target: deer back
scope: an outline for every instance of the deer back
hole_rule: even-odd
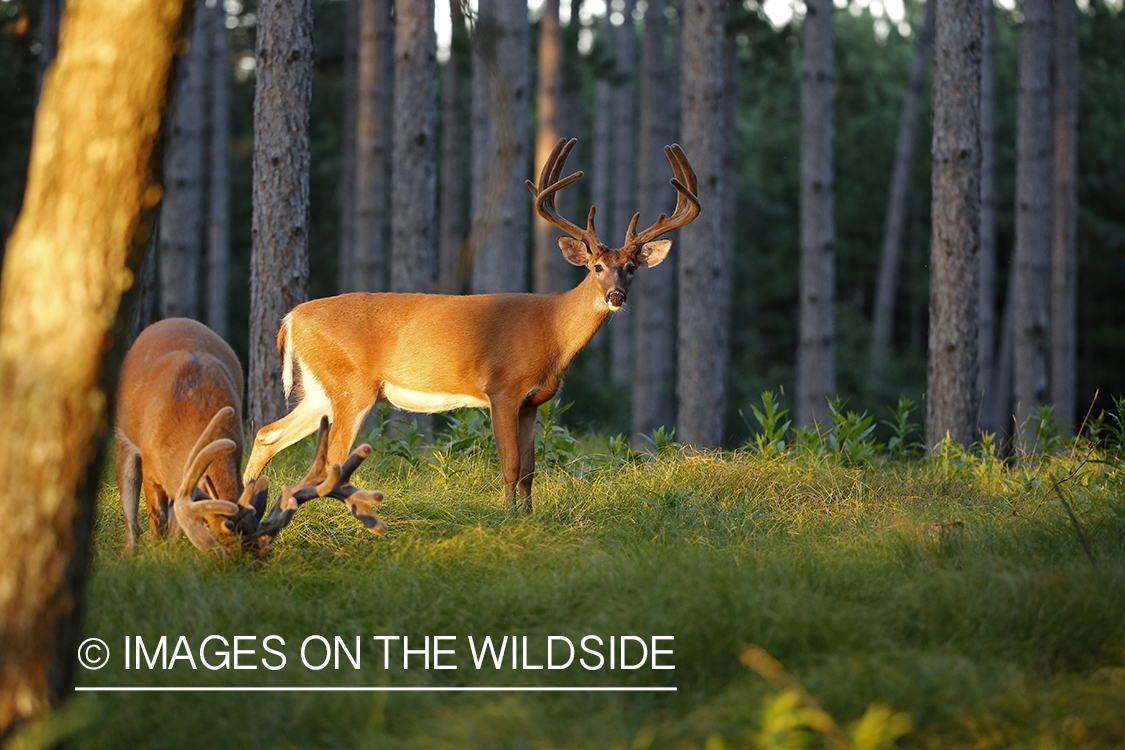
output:
[[[195,443],[214,415],[224,407],[231,406],[236,416],[241,414],[244,383],[241,366],[231,347],[220,337],[201,323],[189,319],[173,318],[158,322],[144,330],[127,353],[120,372],[115,410],[115,431],[139,449],[144,477],[173,495],[179,486],[185,469],[185,462]],[[216,438],[230,438],[235,444],[235,450],[212,463],[203,481],[211,480],[217,497],[237,498],[242,491],[241,466],[243,438],[238,416],[224,423]]]

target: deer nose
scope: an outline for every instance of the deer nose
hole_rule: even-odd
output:
[[[616,309],[624,305],[626,300],[626,296],[625,292],[619,289],[614,289],[607,294],[606,299],[609,306]]]

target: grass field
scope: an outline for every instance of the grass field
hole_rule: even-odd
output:
[[[110,468],[100,496],[85,635],[105,640],[112,655],[105,669],[78,671],[81,687],[491,687],[676,688],[672,691],[520,692],[85,692],[51,724],[77,748],[714,748],[831,746],[845,735],[855,747],[1004,748],[1124,747],[1125,737],[1125,468],[1117,454],[1066,452],[1009,466],[980,451],[948,450],[943,460],[893,459],[886,450],[857,459],[838,450],[765,444],[761,449],[691,456],[660,435],[649,452],[631,453],[618,443],[580,446],[548,420],[545,466],[536,479],[534,515],[518,516],[501,499],[498,465],[488,452],[450,441],[442,454],[382,435],[355,482],[387,493],[380,510],[391,530],[384,538],[371,537],[335,500],[305,505],[265,561],[200,554],[180,538],[161,543],[145,536],[136,553],[123,554],[121,514]],[[577,647],[589,635],[602,664],[582,651],[566,669],[546,669],[548,636],[564,636]],[[520,661],[475,665],[472,650],[485,636],[518,638]],[[303,475],[306,448],[283,453],[266,472],[275,488]],[[608,642],[628,635],[626,661],[637,664],[641,645],[670,650],[633,669],[609,668]],[[392,640],[389,658],[373,636],[405,636],[421,652],[425,636],[456,636],[431,643],[431,669]],[[337,638],[361,659],[318,668]],[[784,665],[780,674],[752,657],[752,643]],[[167,635],[165,658],[177,657],[164,670],[156,646]],[[565,642],[555,639],[551,658],[565,662]]]

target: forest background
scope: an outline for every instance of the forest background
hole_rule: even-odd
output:
[[[908,2],[897,22],[886,4],[856,0],[836,3],[835,46],[836,392],[852,407],[881,414],[903,394],[920,402],[925,391],[929,288],[931,102],[926,84],[911,163],[892,352],[881,378],[870,378],[871,320],[899,120],[924,13],[923,6]],[[754,430],[749,408],[765,390],[794,394],[798,317],[801,65],[800,14],[778,25],[760,4],[730,5],[726,28],[737,52],[734,158],[732,298],[724,444],[741,445]],[[1097,408],[1112,408],[1111,396],[1125,392],[1125,312],[1120,304],[1125,227],[1125,68],[1117,62],[1124,35],[1119,1],[1079,3],[1077,382],[1074,401],[1063,413],[1083,415],[1098,392]],[[636,210],[636,131],[640,120],[641,23],[629,44],[622,43],[626,17],[643,22],[645,7],[618,2],[608,10],[576,3],[562,8],[564,49],[560,103],[564,134],[581,140],[570,164],[588,175],[575,186],[570,216],[581,216],[593,198],[598,205],[602,238],[616,243],[624,228],[615,204],[629,202],[625,216]],[[310,179],[309,297],[338,293],[352,270],[339,260],[347,245],[349,181],[354,179],[348,142],[356,82],[348,71],[355,52],[346,2],[316,0]],[[225,0],[223,12],[230,48],[223,56],[230,86],[228,179],[206,173],[205,185],[230,184],[229,270],[220,293],[208,285],[202,253],[195,260],[201,280],[194,314],[220,329],[247,363],[251,249],[255,4]],[[53,3],[0,1],[0,223],[6,237],[20,210],[44,41],[40,39]],[[1015,229],[1018,52],[1021,12],[1013,6],[996,5],[996,239],[995,321],[1003,320]],[[628,355],[611,341],[638,321],[635,307],[616,317],[574,364],[563,398],[576,404],[564,417],[573,426],[612,434],[633,432]],[[454,72],[464,88],[471,75],[466,35],[442,38],[441,102]],[[541,48],[542,5],[531,9],[531,37],[526,64],[534,83]],[[676,47],[677,10],[674,2],[666,10],[669,46]],[[160,318],[170,291],[156,284],[151,313]],[[230,306],[210,320],[203,313],[212,298],[225,298]],[[668,97],[662,117],[678,124],[678,97]],[[203,248],[206,210],[201,207],[195,230]],[[522,172],[529,178],[537,168],[530,150]],[[527,123],[533,133],[536,116],[533,93]],[[527,263],[527,290],[534,285],[533,263]],[[184,287],[184,276],[171,276],[173,287]],[[532,256],[532,232],[526,233],[527,255]],[[674,267],[648,272],[674,275]]]

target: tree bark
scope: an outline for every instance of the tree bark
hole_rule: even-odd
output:
[[[997,344],[996,285],[996,69],[995,65],[996,39],[994,0],[982,0],[981,102],[980,107],[981,137],[981,185],[979,273],[980,283],[978,342],[979,379],[977,389],[982,398],[981,431],[996,434],[1001,430],[996,403],[1000,394],[996,387],[996,348]]]
[[[204,213],[204,175],[206,119],[207,24],[200,13],[191,32],[189,48],[177,67],[176,91],[172,108],[166,165],[166,180],[158,240],[158,263],[160,283],[160,314],[161,318],[184,317],[198,319],[200,291],[199,277],[202,260]]]
[[[635,0],[624,0],[623,23],[615,29],[616,67],[611,97],[614,170],[612,174],[612,213],[604,214],[608,221],[601,231],[610,247],[622,242],[633,213],[637,210],[637,188],[636,91],[637,61],[636,26],[633,19]],[[624,315],[615,315],[609,328],[610,354],[609,370],[611,381],[619,386],[627,387],[632,383],[633,373],[634,320],[627,307]]]
[[[439,289],[445,293],[460,293],[467,288],[469,270],[465,254],[468,229],[469,177],[469,145],[471,141],[467,125],[469,108],[466,102],[466,74],[469,68],[469,39],[459,0],[449,0],[452,28],[450,56],[445,65],[442,99],[441,220],[439,255]]]
[[[829,423],[827,400],[836,394],[834,297],[835,273],[834,172],[833,142],[834,132],[834,37],[832,0],[809,0],[802,30],[801,153],[800,177],[801,187],[800,222],[799,340],[797,350],[796,397],[795,420],[798,426]]]
[[[387,250],[390,239],[390,185],[394,90],[393,78],[394,36],[391,15],[392,0],[360,0],[358,26],[356,129],[355,242],[351,268],[340,270],[341,283],[350,270],[350,281],[346,291],[385,291],[387,283]]]
[[[308,298],[308,267],[310,136],[313,52],[311,0],[263,0],[259,3],[256,60],[254,182],[252,229],[250,341],[248,393],[250,426],[253,431],[281,417],[286,411],[275,337],[285,313]]]
[[[391,292],[435,292],[437,244],[436,224],[437,216],[437,71],[433,0],[420,0],[399,6],[395,19],[395,81],[392,204]]]
[[[973,442],[978,411],[977,312],[979,301],[980,103],[980,76],[982,33],[980,0],[936,0],[932,201],[932,228],[926,438],[931,453],[938,449],[946,436],[966,446]]]
[[[632,431],[635,436],[647,435],[661,427],[672,427],[676,420],[676,323],[675,300],[677,252],[673,252],[657,269],[636,275],[630,294],[634,312],[635,374],[633,378]],[[667,35],[664,0],[649,0],[646,11],[642,53],[638,158],[638,200],[642,226],[655,221],[660,213],[671,214],[675,206],[675,193],[668,184],[668,163],[662,147],[675,139],[675,119],[671,104],[676,92],[669,86],[670,66],[665,58],[665,43]]]
[[[907,88],[900,114],[892,174],[888,194],[872,317],[872,337],[867,385],[869,390],[878,391],[883,384],[888,359],[891,353],[901,251],[909,204],[911,175],[917,143],[919,105],[926,82],[933,45],[934,12],[938,0],[925,2],[923,27],[917,39]]]
[[[559,0],[546,0],[540,24],[537,97],[537,130],[535,142],[534,172],[543,166],[560,136],[562,68],[563,64],[563,35],[559,20]],[[535,220],[533,224],[534,258],[533,289],[537,294],[569,289],[569,265],[562,256],[556,241],[558,230],[545,221]]]
[[[86,0],[71,9],[62,26],[60,52],[45,80],[36,121],[27,188],[20,218],[7,244],[0,293],[0,445],[0,476],[6,487],[20,489],[1,493],[0,555],[0,738],[70,694],[75,680],[74,661],[81,629],[85,576],[111,393],[124,347],[123,295],[132,287],[155,221],[155,207],[160,199],[161,137],[174,54],[182,41],[185,17],[182,0],[123,3],[113,0]]]
[[[1023,6],[1024,19],[1020,36],[1020,48],[1017,137],[1015,252],[1015,284],[1013,306],[1014,355],[1014,378],[1013,393],[1016,404],[1016,445],[1025,453],[1034,449],[1036,437],[1032,418],[1037,407],[1047,404],[1050,397],[1049,374],[1049,329],[1050,269],[1052,226],[1053,147],[1051,70],[1053,45],[1051,0],[1026,0]]]
[[[46,71],[57,55],[59,28],[65,5],[65,0],[41,0],[40,9],[40,24],[39,39],[41,47],[38,57],[39,66],[37,84],[37,92],[41,91]]]
[[[729,246],[723,239],[723,214],[725,142],[723,130],[724,59],[726,0],[687,0],[684,7],[681,93],[683,145],[698,177],[698,197],[703,210],[697,219],[681,231],[678,276],[679,289],[678,332],[677,436],[680,441],[700,448],[722,444],[726,407],[726,377],[729,360],[731,273],[732,259],[725,254]]]
[[[209,159],[210,171],[209,198],[207,217],[207,324],[224,339],[229,339],[230,234],[231,228],[230,183],[230,139],[231,135],[229,34],[226,24],[226,15],[221,2],[202,14],[208,19],[211,42],[210,57],[211,74]]]
[[[1078,196],[1077,190],[1078,53],[1078,12],[1075,0],[1059,0],[1056,5],[1056,76],[1054,136],[1054,205],[1051,307],[1051,400],[1055,407],[1055,415],[1063,429],[1072,433],[1078,426],[1076,420],[1077,246]]]
[[[337,256],[337,290],[341,293],[354,290],[354,281],[357,234],[356,227],[356,185],[357,181],[358,77],[359,0],[345,0],[346,25],[344,30],[343,71],[343,101],[341,147],[341,167],[338,185],[340,220],[339,242]]]
[[[531,149],[528,118],[531,82],[530,71],[530,32],[526,3],[521,0],[481,0],[474,37],[472,183],[474,187],[471,205],[472,224],[469,243],[473,266],[471,288],[474,293],[520,292],[528,290],[528,246],[531,204],[524,182],[531,174]]]

